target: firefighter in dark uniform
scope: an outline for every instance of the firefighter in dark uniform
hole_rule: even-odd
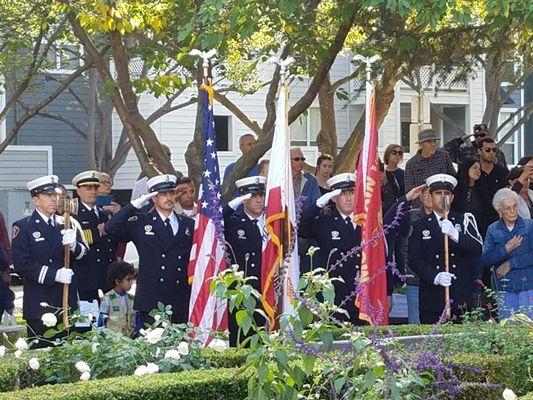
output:
[[[172,306],[172,323],[186,323],[188,319],[190,292],[187,276],[187,270],[194,230],[194,220],[184,216],[176,214],[173,210],[175,203],[176,176],[167,174],[155,176],[147,181],[149,193],[141,196],[125,206],[106,223],[105,228],[107,233],[123,241],[132,241],[135,245],[139,255],[139,269],[134,304],[134,308],[140,312],[142,325],[151,324],[155,321],[149,314],[152,310],[157,308],[158,302]],[[154,205],[149,209],[145,209],[151,199]]]
[[[108,266],[117,259],[115,254],[117,243],[112,236],[107,234],[104,229],[105,223],[109,220],[109,216],[102,208],[97,206],[97,194],[100,183],[98,171],[84,171],[73,178],[72,183],[77,189],[79,200],[78,212],[76,218],[80,225],[86,241],[89,246],[89,252],[76,266],[74,270],[78,283],[78,289],[80,300],[88,301],[99,300],[98,292],[99,288],[104,293],[110,290],[106,279]]]
[[[76,277],[72,269],[64,268],[64,256],[65,246],[69,245],[73,257],[74,264],[84,257],[88,249],[80,233],[75,229],[64,229],[64,219],[56,214],[60,192],[57,175],[48,175],[32,181],[26,184],[36,208],[32,215],[13,223],[12,240],[13,259],[15,272],[23,278],[23,316],[27,323],[28,337],[42,336],[45,331],[50,329],[42,323],[41,318],[44,313],[55,313],[60,321],[59,312],[62,306],[63,284],[70,284],[69,293],[69,307],[76,309],[77,305]],[[46,347],[46,342],[39,341],[35,347]]]
[[[458,322],[460,316],[472,306],[474,283],[474,270],[473,259],[478,259],[482,251],[482,240],[477,228],[475,218],[470,214],[448,213],[448,219],[444,219],[445,213],[445,196],[449,199],[448,205],[453,201],[453,191],[458,182],[455,178],[446,174],[436,174],[427,179],[426,184],[430,189],[434,212],[419,219],[413,223],[411,235],[409,239],[409,249],[408,254],[410,267],[420,279],[419,306],[421,323],[437,323],[443,314],[445,306],[445,287],[450,287],[451,309],[452,319]],[[444,234],[449,236],[449,272],[445,272]]]
[[[316,203],[303,212],[298,230],[299,236],[316,240],[320,249],[319,265],[314,267],[321,267],[329,270],[332,266],[336,265],[329,273],[330,277],[341,277],[345,282],[334,281],[335,293],[335,303],[338,307],[344,300],[342,308],[348,312],[349,318],[342,314],[335,315],[338,319],[347,320],[355,324],[361,323],[358,317],[359,312],[355,304],[355,280],[360,268],[361,255],[360,251],[343,262],[339,261],[343,255],[353,248],[359,245],[361,240],[360,229],[353,221],[352,216],[354,208],[355,186],[355,175],[351,173],[342,173],[331,178],[326,182],[332,190],[319,198]],[[336,204],[330,213],[321,211],[331,200]],[[344,301],[349,296],[352,297]]]
[[[233,263],[238,264],[240,270],[244,271],[246,277],[256,277],[248,283],[261,293],[261,265],[263,240],[268,237],[265,228],[264,203],[266,178],[262,176],[254,176],[237,180],[236,185],[240,195],[228,203],[223,209],[224,219],[224,229],[225,239],[230,247],[229,252]],[[234,316],[229,315],[230,345],[237,345],[237,334],[238,328]],[[256,315],[255,318],[258,325],[264,324],[264,320]],[[241,332],[240,338],[241,342],[245,337]]]

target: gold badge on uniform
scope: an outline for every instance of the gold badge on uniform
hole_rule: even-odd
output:
[[[32,236],[36,239],[40,238],[41,237],[41,233],[38,231],[34,231],[32,234]]]

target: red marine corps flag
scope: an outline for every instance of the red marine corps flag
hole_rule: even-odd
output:
[[[284,84],[280,91],[278,100],[275,131],[271,151],[272,155],[267,176],[265,226],[269,236],[263,243],[261,282],[263,308],[269,319],[269,326],[272,331],[276,326],[276,318],[279,311],[286,312],[291,310],[291,287],[296,287],[299,279],[299,267],[297,247],[296,242],[291,250],[289,246],[292,230],[296,223],[296,218],[290,159],[290,136],[287,117],[288,89]],[[275,289],[274,280],[276,276],[281,277],[279,291]],[[290,261],[284,266],[285,259]]]
[[[383,231],[383,223],[381,207],[381,192],[378,159],[378,133],[376,117],[375,92],[367,79],[366,92],[366,114],[364,142],[356,169],[356,185],[354,213],[356,222],[361,226],[361,242],[365,243]],[[382,235],[362,249],[359,288],[356,299],[356,305],[359,309],[359,318],[368,322],[372,325],[388,325],[387,286],[386,272],[384,268],[386,264],[385,255],[385,241]]]

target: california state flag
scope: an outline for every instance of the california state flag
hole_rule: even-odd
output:
[[[288,249],[293,228],[296,224],[296,217],[290,158],[290,134],[287,115],[288,111],[288,87],[282,86],[277,105],[275,130],[273,140],[266,189],[266,203],[265,226],[269,236],[263,243],[261,275],[262,302],[264,310],[268,317],[270,329],[274,329],[276,325],[276,317],[279,311],[286,312],[292,310],[291,299],[292,288],[296,288],[299,277],[299,265],[297,247],[295,242],[293,249]],[[275,288],[274,282],[276,276],[282,276],[281,287]],[[284,263],[285,258],[290,262]]]
[[[375,91],[368,81],[366,88],[366,110],[365,133],[363,145],[356,170],[356,187],[354,212],[356,221],[361,227],[361,242],[370,244],[362,249],[359,289],[356,299],[356,305],[359,309],[359,318],[368,322],[372,325],[388,325],[387,286],[385,251],[384,237],[380,235],[383,230],[383,223],[381,205],[381,191],[378,161],[378,135],[375,100]]]

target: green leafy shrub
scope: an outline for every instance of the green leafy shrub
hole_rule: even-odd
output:
[[[217,369],[213,370],[185,371],[179,373],[159,374],[138,377],[132,376],[66,384],[49,385],[0,394],[0,400],[138,400],[234,400],[246,398],[246,383],[250,376],[235,369]]]

